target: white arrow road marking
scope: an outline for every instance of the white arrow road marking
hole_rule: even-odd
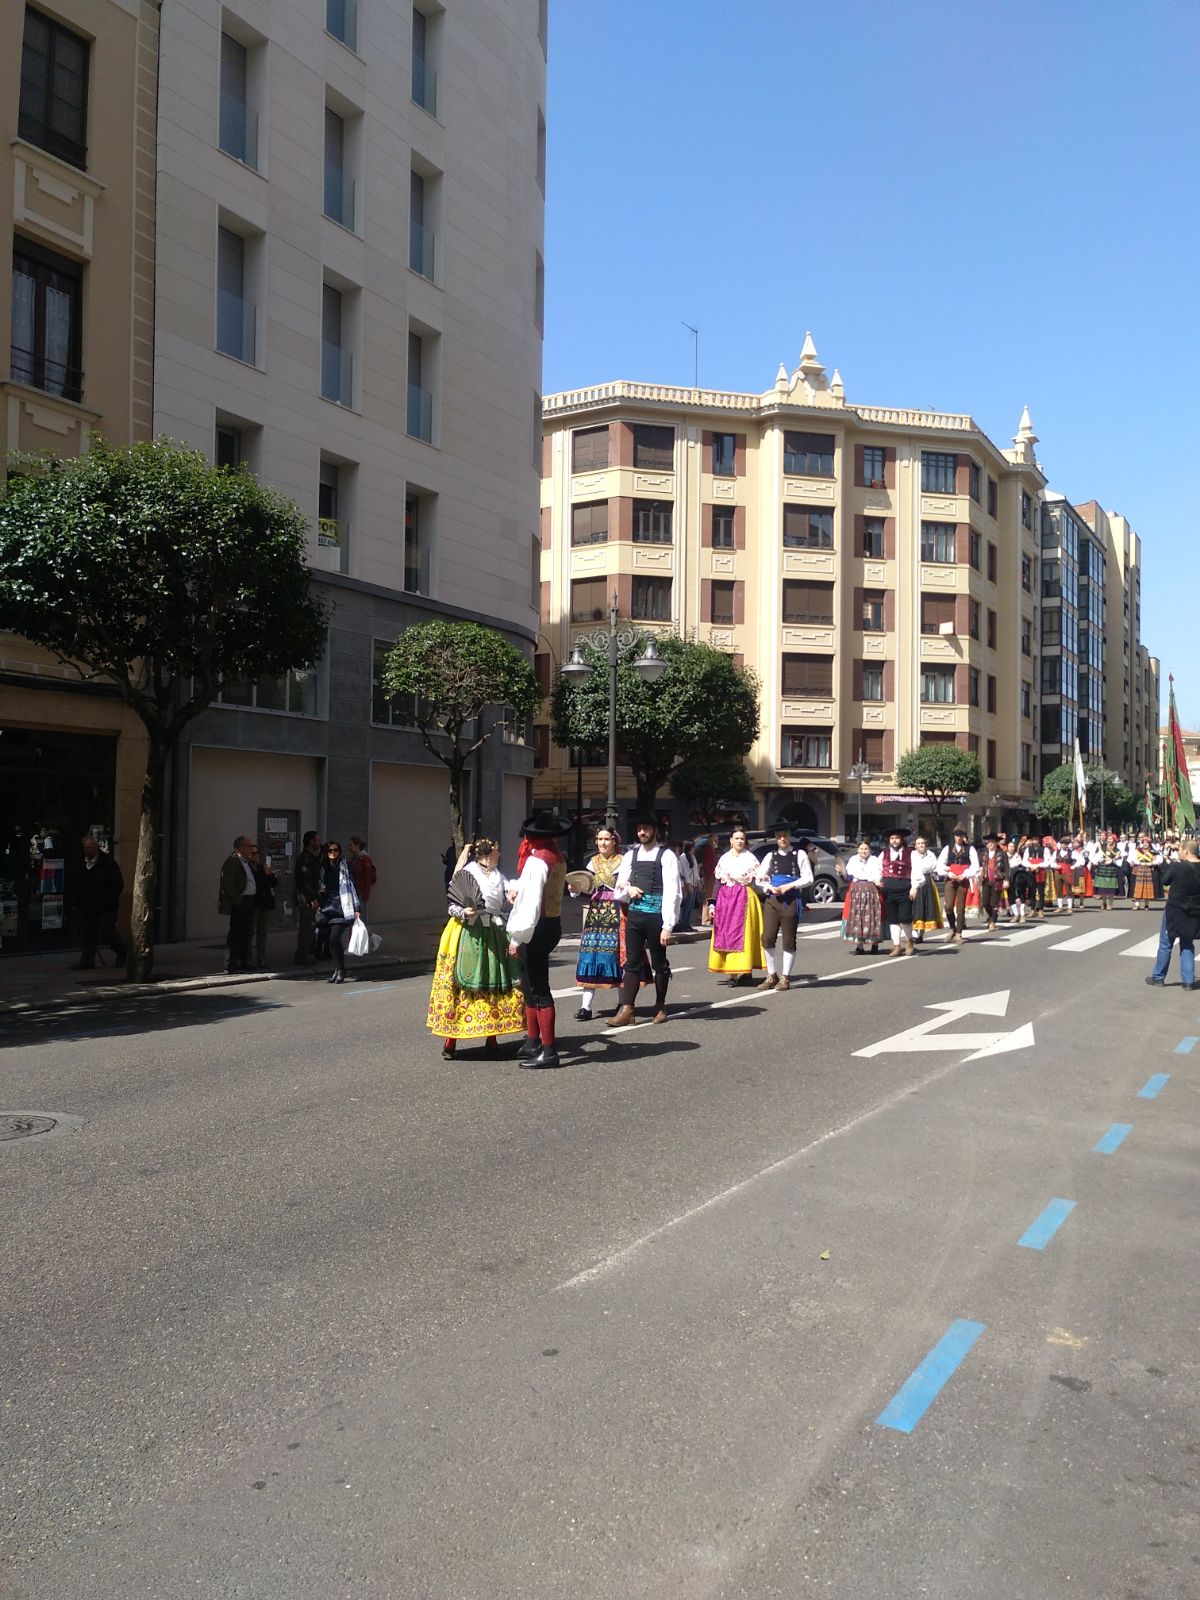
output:
[[[1088,932],[1050,947],[1052,951],[1070,953],[1081,953],[1102,945],[1127,933],[1128,927],[1098,927]]]
[[[1157,954],[1160,936],[1157,933],[1119,953],[1123,957],[1131,957],[1141,959],[1154,958]]]
[[[1010,991],[1002,990],[978,996],[936,1003],[926,1008],[943,1014],[891,1036],[875,1044],[854,1052],[854,1056],[870,1058],[882,1053],[922,1053],[932,1051],[971,1051],[966,1060],[971,1061],[1030,1047],[1035,1041],[1032,1025],[1027,1023],[1010,1032],[995,1031],[987,1033],[947,1033],[938,1031],[949,1023],[970,1015],[1002,1017],[1006,1014]]]

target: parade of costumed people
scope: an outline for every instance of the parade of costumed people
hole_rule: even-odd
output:
[[[639,842],[624,854],[617,879],[616,896],[627,907],[624,926],[626,951],[620,1008],[605,1026],[619,1029],[635,1021],[635,1003],[647,960],[653,970],[656,1005],[653,1023],[660,1024],[667,1022],[666,1000],[671,974],[667,950],[673,938],[682,900],[682,887],[677,854],[658,839],[659,819],[651,812],[635,811],[628,817]]]
[[[848,859],[842,871],[849,883],[843,906],[842,923],[842,939],[854,945],[854,954],[864,954],[868,944],[872,954],[877,953],[882,931],[882,862],[872,852],[868,841],[864,838],[859,844],[856,853]]]
[[[1161,855],[1144,836],[1138,842],[1132,857],[1133,881],[1133,904],[1135,910],[1142,910],[1155,899],[1155,867],[1161,864]]]
[[[499,846],[495,840],[479,837],[469,843],[457,859],[447,891],[449,916],[440,941],[425,1026],[443,1040],[442,1057],[452,1059],[459,1040],[483,1040],[486,1053],[496,1053],[499,1037],[525,1031],[525,1007],[519,985],[520,963],[508,953],[507,921],[509,884],[499,869]]]
[[[1113,899],[1119,894],[1119,867],[1115,847],[1115,841],[1108,841],[1103,847],[1100,859],[1095,862],[1092,868],[1092,876],[1095,895],[1100,901],[1102,911],[1112,910]]]
[[[766,966],[762,940],[763,918],[761,903],[754,887],[760,864],[749,848],[746,831],[739,827],[732,830],[729,849],[717,861],[714,874],[717,887],[712,923],[712,938],[708,961],[709,970],[727,975],[733,986],[749,986],[753,981],[753,973]]]
[[[567,883],[573,897],[587,895],[588,903],[581,932],[575,980],[582,990],[580,1005],[575,1015],[577,1021],[591,1021],[595,991],[600,990],[621,990],[624,980],[626,911],[617,897],[617,877],[622,861],[621,840],[615,830],[602,826],[596,833],[596,850],[584,870],[568,874]],[[643,965],[642,984],[653,981],[648,956]]]
[[[526,1039],[517,1053],[522,1066],[529,1069],[558,1068],[561,1064],[556,1041],[556,1015],[549,974],[549,959],[561,940],[561,911],[567,871],[560,841],[570,830],[570,824],[543,809],[532,814],[522,825],[515,898],[508,919],[508,954],[522,957],[522,990],[524,994]]]
[[[947,928],[946,942],[963,943],[963,933],[968,899],[981,869],[976,848],[970,844],[967,829],[960,825],[953,829],[952,843],[941,851],[938,858],[938,875],[946,884],[945,904]]]
[[[942,904],[936,881],[938,866],[937,858],[928,848],[928,842],[924,836],[918,836],[914,841],[911,859],[911,874],[912,926],[914,943],[922,943],[925,933],[940,931],[944,926]]]
[[[781,818],[772,828],[775,838],[774,848],[763,857],[755,882],[763,894],[763,947],[767,976],[757,987],[762,990],[788,991],[796,953],[797,928],[804,911],[803,890],[813,883],[812,866],[806,851],[792,844],[790,823]],[[782,938],[781,971],[776,971],[776,944]]]
[[[890,829],[887,845],[881,853],[881,889],[891,945],[890,956],[894,958],[914,953],[912,922],[912,853],[907,844],[909,829],[897,826]]]

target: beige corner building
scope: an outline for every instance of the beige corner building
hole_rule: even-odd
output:
[[[155,140],[158,6],[150,0],[57,0],[52,8],[0,0],[0,118],[0,228],[6,245],[0,265],[0,312],[11,332],[0,422],[3,451],[78,453],[98,434],[118,444],[149,436],[152,427]],[[49,831],[56,851],[72,862],[80,833],[90,829],[110,837],[127,879],[131,876],[144,755],[141,724],[110,691],[80,684],[77,674],[11,634],[0,632],[0,949],[52,947],[69,939],[60,897],[41,894],[28,843],[34,832]]]
[[[870,771],[861,789],[865,828],[923,824],[924,812],[895,785],[896,761],[917,745],[946,742],[978,754],[984,786],[963,808],[974,822],[1020,827],[1034,806],[1044,772],[1061,762],[1061,720],[1042,722],[1042,656],[1052,628],[1042,603],[1043,552],[1056,536],[1046,518],[1046,481],[1035,455],[1036,436],[1026,410],[1010,448],[1000,448],[966,415],[852,404],[837,371],[829,378],[809,336],[794,372],[781,366],[773,388],[756,395],[616,382],[547,396],[544,408],[541,587],[544,679],[548,682],[578,636],[603,621],[613,592],[621,614],[643,629],[694,636],[755,669],[761,681],[761,732],[749,758],[762,823],[781,811],[797,824],[835,835],[856,830],[859,789],[848,773],[860,760]],[[575,768],[539,729],[538,797],[568,807],[603,803],[604,771]],[[1136,610],[1130,618],[1130,681],[1137,663]],[[1126,573],[1139,559],[1135,538],[1124,543]]]

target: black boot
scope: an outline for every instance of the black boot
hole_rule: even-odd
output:
[[[659,1024],[667,1022],[667,1015],[665,1007],[667,994],[670,982],[670,971],[655,975],[656,1003],[656,1009],[653,1021]]]
[[[540,1046],[536,1055],[521,1060],[520,1064],[522,1068],[531,1070],[559,1068],[562,1064],[556,1048],[551,1046]]]

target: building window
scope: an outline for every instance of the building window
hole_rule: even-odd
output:
[[[1023,617],[1021,621],[1021,653],[1028,657],[1032,655],[1032,619]]]
[[[228,680],[222,683],[216,703],[228,707],[276,712],[312,717],[320,715],[319,704],[320,666],[304,669],[294,669],[280,676],[265,676],[255,680]]]
[[[326,32],[352,50],[357,50],[357,0],[326,0]]]
[[[1032,775],[1031,760],[1031,746],[1027,743],[1021,743],[1021,777],[1024,782],[1030,780]]]
[[[606,469],[609,464],[609,427],[605,425],[600,427],[578,430],[572,434],[572,464],[571,469],[573,473]]]
[[[633,620],[670,621],[672,605],[672,580],[668,578],[635,576],[633,582],[631,616]]]
[[[1033,571],[1033,557],[1023,553],[1021,557],[1021,588],[1028,593],[1032,593]]]
[[[781,765],[788,768],[803,768],[830,769],[832,765],[832,733],[828,730],[810,730],[785,727],[782,731],[782,756]]]
[[[711,471],[714,476],[731,477],[735,475],[736,437],[733,433],[714,433],[712,439]]]
[[[1020,694],[1020,714],[1023,719],[1029,719],[1031,715],[1032,695],[1032,685],[1027,682],[1022,682]]]
[[[981,674],[977,668],[972,667],[968,668],[968,701],[970,706],[978,708],[980,704],[980,682]]]
[[[348,167],[348,137],[345,119],[326,105],[325,112],[324,156],[324,213],[330,219],[353,231],[355,224],[355,184]]]
[[[1061,657],[1056,655],[1043,655],[1041,665],[1041,687],[1042,693],[1056,696],[1060,694],[1062,682],[1062,664]]]
[[[1032,530],[1032,499],[1027,491],[1021,490],[1021,522],[1023,527]]]
[[[344,294],[332,285],[324,284],[322,294],[322,357],[321,396],[327,400],[345,407],[351,407],[353,396],[353,358],[348,339],[348,317]]]
[[[928,562],[951,563],[955,562],[955,547],[956,529],[955,524],[921,521],[921,559]]]
[[[632,537],[634,542],[660,544],[672,543],[673,502],[635,499],[633,503],[633,514]]]
[[[712,509],[712,548],[732,550],[735,548],[735,519],[733,507],[714,507]]]
[[[711,585],[710,596],[710,622],[716,625],[733,626],[735,621],[735,582],[727,580],[714,580]]]
[[[861,676],[862,690],[861,699],[865,702],[878,703],[884,701],[884,670],[882,666],[863,663]]]
[[[89,47],[87,40],[29,6],[25,9],[19,104],[18,136],[81,169],[86,167],[86,138]]]
[[[248,364],[254,364],[256,357],[256,308],[248,295],[246,266],[247,242],[241,235],[222,225],[218,230],[217,253],[217,329],[216,348],[223,353]]]
[[[805,654],[784,654],[782,661],[782,691],[784,695],[793,696],[817,695],[827,696],[833,693],[833,657]]]
[[[633,466],[638,469],[671,472],[674,467],[674,428],[666,427],[637,425],[632,428],[633,440]]]
[[[535,171],[538,188],[544,197],[546,182],[547,128],[545,117],[540,107],[537,111],[536,132],[536,162]]]
[[[980,601],[969,599],[968,606],[969,634],[972,639],[979,640],[981,636],[981,627],[982,609]]]
[[[783,548],[808,548],[833,549],[833,509],[829,508],[785,504],[783,508]]]
[[[986,746],[986,776],[993,779],[997,776],[997,742],[993,739],[988,739]]]
[[[968,538],[969,564],[975,571],[979,571],[981,564],[981,536],[976,530],[970,529]]]
[[[325,552],[325,560],[321,563],[328,570],[336,570],[342,573],[349,573],[349,549],[350,525],[344,513],[346,499],[343,467],[338,463],[323,459],[320,464],[318,491],[318,524],[317,537],[318,549]]]
[[[997,710],[997,678],[990,673],[987,677],[987,712],[994,715]]]
[[[410,328],[408,339],[407,435],[427,443],[432,443],[434,402],[429,341],[418,332]]]
[[[978,758],[980,753],[980,735],[971,732],[968,736],[968,752]]]
[[[923,451],[921,455],[921,490],[926,493],[951,494],[955,493],[956,455],[947,453]]]
[[[998,617],[994,610],[988,609],[987,614],[987,647],[993,650],[997,649]]]
[[[392,727],[414,727],[416,722],[417,702],[415,696],[389,696],[383,684],[383,674],[392,644],[383,641],[375,640],[372,647],[372,683],[371,720],[374,724]]]
[[[543,258],[540,252],[535,251],[533,289],[533,320],[539,334],[544,331],[545,271]]]
[[[220,469],[236,470],[241,464],[243,459],[243,437],[241,428],[233,425],[217,423],[215,428],[214,451],[214,466]]]
[[[222,31],[220,45],[220,91],[218,139],[220,150],[253,169],[258,168],[258,118],[250,103],[249,88],[249,54],[245,44]]]
[[[987,509],[990,516],[994,519],[998,513],[998,487],[996,481],[989,476],[987,483]]]
[[[414,6],[412,21],[412,52],[411,97],[414,103],[434,117],[437,113],[437,74],[434,67],[435,23]]]
[[[608,500],[602,500],[573,505],[571,509],[571,545],[575,546],[604,543],[608,540]]]
[[[782,621],[787,624],[831,625],[833,620],[833,586],[829,583],[784,579],[783,584],[783,602]]]
[[[10,369],[13,380],[77,402],[82,398],[81,350],[82,344],[82,271],[76,264],[20,240],[13,254]]]
[[[413,168],[410,172],[409,264],[411,270],[431,281],[435,278],[436,253],[436,238],[432,223],[431,192],[434,181]]]
[[[955,670],[953,666],[929,666],[923,665],[921,669],[920,696],[922,703],[935,704],[955,704]]]
[[[784,473],[829,477],[834,476],[834,437],[829,435],[787,431],[784,437]]]
[[[969,464],[969,496],[978,503],[981,499],[981,468],[972,460]]]
[[[886,453],[883,447],[866,446],[863,450],[863,474],[865,486],[879,488],[885,487],[885,467]]]
[[[951,595],[922,594],[920,627],[921,633],[934,635],[941,634],[944,630],[949,634],[953,634],[955,626],[955,597]]]
[[[434,496],[409,492],[405,498],[404,547],[404,589],[410,593],[430,594],[430,553],[432,548]]]
[[[862,523],[863,556],[868,559],[883,559],[885,554],[884,519],[870,517],[864,518]]]
[[[998,581],[998,553],[997,546],[989,541],[987,547],[987,579],[994,583]]]
[[[885,597],[883,591],[871,590],[864,590],[862,596],[861,625],[862,631],[875,632],[883,632],[885,627]]]
[[[602,577],[572,581],[570,588],[570,622],[583,623],[603,621],[607,613],[607,579]]]

